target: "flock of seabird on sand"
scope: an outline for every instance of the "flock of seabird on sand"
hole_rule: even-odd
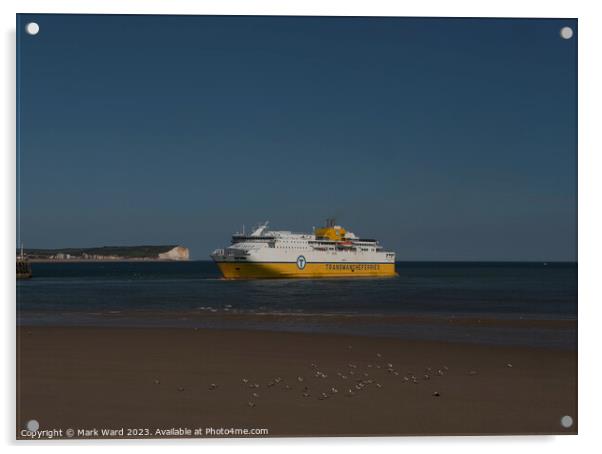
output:
[[[314,362],[310,364],[310,374],[298,375],[289,383],[279,376],[273,378],[263,385],[266,389],[278,388],[288,391],[298,390],[302,398],[316,398],[321,401],[340,395],[350,398],[371,387],[382,390],[383,386],[376,377],[381,376],[399,377],[400,384],[416,384],[446,375],[449,370],[447,364],[437,368],[426,367],[421,374],[410,372],[402,375],[391,362],[385,362],[381,353],[375,353],[376,360],[365,365],[366,369],[361,370],[356,363],[350,362],[341,370],[335,372],[339,385],[333,384],[332,379],[328,382],[329,375],[318,367]],[[240,384],[248,389],[249,395],[248,407],[254,408],[260,400],[263,386],[243,376]],[[218,389],[218,384],[212,383],[208,387],[209,392]],[[439,398],[441,394],[435,390],[431,395],[435,398]],[[479,373],[475,370],[469,370],[468,375],[473,376]],[[184,387],[178,387],[178,392],[184,392]],[[506,367],[510,368],[514,366],[507,362]],[[155,379],[154,384],[160,384],[159,380]]]
[[[427,367],[420,377],[411,372],[406,375],[402,376],[392,363],[383,361],[381,353],[376,353],[376,362],[366,364],[366,370],[360,369],[356,363],[350,362],[343,368],[335,373],[337,380],[333,383],[333,377],[329,380],[329,375],[314,363],[310,364],[310,374],[299,375],[293,380],[296,389],[300,390],[301,398],[315,398],[319,400],[325,400],[340,395],[350,398],[371,387],[382,390],[383,386],[377,377],[387,375],[394,377],[400,377],[400,383],[410,383],[419,384],[421,380],[429,380],[433,376],[444,376],[449,369],[445,365],[437,369]],[[252,382],[247,378],[242,378],[241,384],[252,390],[247,405],[253,409],[256,405],[261,395],[257,390],[261,388],[261,384]],[[295,389],[282,378],[278,376],[264,384],[267,389],[277,386],[290,391]],[[440,393],[436,391],[432,393],[432,397],[440,397]]]

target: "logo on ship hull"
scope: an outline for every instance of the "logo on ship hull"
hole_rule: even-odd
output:
[[[302,270],[305,268],[306,264],[306,260],[304,256],[299,256],[297,259],[296,264],[299,269]]]

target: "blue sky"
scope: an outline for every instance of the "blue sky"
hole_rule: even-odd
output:
[[[190,247],[193,258],[206,259],[212,249],[226,245],[231,232],[269,218],[273,227],[307,232],[330,216],[362,236],[378,238],[402,260],[576,260],[577,162],[577,37],[564,41],[558,32],[565,25],[577,30],[577,20],[375,18],[41,15],[18,15],[19,155],[20,240],[28,247],[54,247],[177,243]],[[40,24],[39,35],[26,35],[23,27],[32,20]]]

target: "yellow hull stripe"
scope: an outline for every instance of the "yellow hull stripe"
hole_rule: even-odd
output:
[[[396,276],[395,263],[306,263],[303,269],[299,268],[296,263],[264,262],[216,262],[223,276],[228,279],[278,278],[320,278],[343,277],[385,277]]]

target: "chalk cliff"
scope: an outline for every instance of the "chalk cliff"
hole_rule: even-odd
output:
[[[157,254],[159,259],[168,260],[189,260],[189,249],[181,246],[177,246],[166,252],[161,253]]]

